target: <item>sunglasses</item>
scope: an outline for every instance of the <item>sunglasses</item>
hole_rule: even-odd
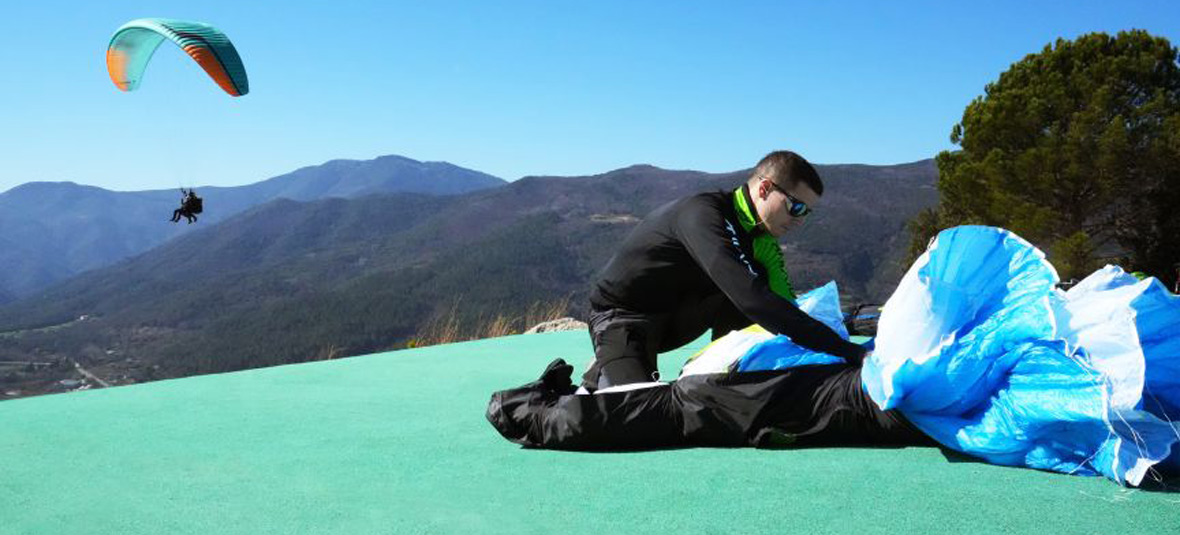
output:
[[[805,217],[813,212],[808,205],[798,199],[770,180],[765,179],[770,183],[771,187],[785,195],[791,203],[788,212],[790,216],[798,218]]]

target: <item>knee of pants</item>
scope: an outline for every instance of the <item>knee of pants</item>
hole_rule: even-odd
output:
[[[620,385],[653,381],[659,378],[658,370],[634,358],[618,358],[604,364],[600,369],[597,388],[601,389]]]
[[[656,369],[656,355],[647,331],[637,326],[609,328],[598,333],[595,345],[595,368],[599,375],[610,369],[610,383],[614,385],[651,380],[651,375]],[[601,387],[600,377],[589,378]]]

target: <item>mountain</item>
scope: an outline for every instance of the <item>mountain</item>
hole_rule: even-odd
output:
[[[0,304],[28,295],[87,270],[102,267],[143,252],[177,236],[220,222],[246,209],[277,198],[305,201],[328,198],[354,198],[373,194],[403,192],[449,195],[502,186],[505,180],[443,162],[421,162],[399,156],[386,156],[367,161],[335,160],[242,187],[198,187],[198,192],[205,200],[205,211],[197,225],[171,224],[167,220],[179,203],[179,193],[174,190],[118,192],[66,182],[37,182],[21,185],[0,195],[0,266]]]
[[[257,206],[221,223],[189,233],[141,255],[77,277],[33,297],[0,308],[0,360],[27,360],[31,354],[72,374],[71,358],[104,376],[133,381],[232,370],[377,351],[406,344],[433,319],[452,311],[461,323],[471,325],[503,315],[514,319],[535,303],[570,302],[569,314],[584,317],[589,282],[641,217],[665,202],[697,191],[735,188],[749,171],[718,174],[634,166],[599,175],[582,177],[528,177],[501,187],[450,196],[396,194],[302,202],[281,199]],[[824,199],[806,225],[784,241],[785,259],[798,289],[806,289],[835,278],[853,298],[881,302],[901,275],[899,260],[907,245],[905,221],[936,201],[934,164],[930,160],[897,166],[816,166],[827,184]],[[35,372],[7,378],[10,385],[45,375]]]

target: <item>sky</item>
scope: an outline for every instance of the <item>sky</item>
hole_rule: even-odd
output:
[[[543,1],[203,1],[4,2],[5,16],[0,19],[0,102],[0,192],[29,181],[70,181],[121,191],[251,183],[335,159],[368,159],[392,153],[423,161],[445,161],[510,180],[532,175],[569,176],[596,174],[635,164],[721,173],[748,168],[769,150],[792,149],[815,163],[893,164],[921,160],[953,147],[948,136],[967,104],[1013,63],[1060,38],[1072,39],[1089,32],[1143,29],[1180,45],[1180,1],[865,2]],[[106,73],[105,54],[112,33],[126,21],[145,16],[209,22],[230,36],[247,69],[251,93],[238,99],[225,94],[177,47],[165,42],[154,57],[137,92],[119,92]]]

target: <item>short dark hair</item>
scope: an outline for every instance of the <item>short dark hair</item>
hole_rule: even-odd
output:
[[[754,168],[751,180],[764,176],[781,186],[790,188],[801,182],[807,185],[818,195],[822,196],[824,189],[823,183],[814,167],[801,156],[791,151],[782,150],[772,152],[763,157]]]

